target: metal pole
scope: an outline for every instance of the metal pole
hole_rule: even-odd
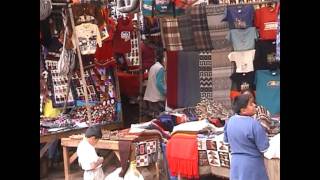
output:
[[[82,84],[84,89],[85,101],[87,110],[87,114],[89,122],[89,126],[91,126],[92,122],[91,124],[92,117],[91,119],[91,112],[88,100],[88,97],[87,86],[85,78],[84,71],[81,54],[79,47],[79,44],[75,28],[75,26],[73,14],[71,6],[71,4],[68,4],[68,7],[70,15],[71,23],[73,31],[73,36],[74,38],[77,51],[78,58],[80,67],[80,69]]]

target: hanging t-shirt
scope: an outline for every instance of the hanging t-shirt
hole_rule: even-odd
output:
[[[255,73],[253,72],[249,72],[247,73],[233,73],[230,78],[231,78],[233,85],[231,90],[242,91],[240,90],[250,89],[255,90],[255,86],[254,82],[255,78]]]
[[[257,70],[276,69],[277,69],[278,65],[275,58],[276,52],[276,42],[273,40],[260,40],[256,42],[256,50],[254,64],[254,69]]]
[[[131,41],[132,31],[134,30],[133,27],[132,19],[130,17],[122,18],[122,17],[118,19],[118,23],[116,29],[113,40],[113,51],[116,53],[129,53],[131,50]]]
[[[273,7],[266,6],[256,10],[255,15],[255,26],[259,29],[260,39],[267,40],[272,40],[276,39],[277,23],[278,5],[277,6],[273,8]]]
[[[228,56],[228,57],[230,61],[234,61],[236,64],[236,72],[239,73],[245,73],[249,72],[254,71],[253,61],[254,59],[255,53],[255,49],[251,50],[245,51],[237,51],[231,52]]]
[[[253,49],[255,48],[255,42],[258,37],[258,34],[255,27],[248,27],[250,28],[242,29],[231,29],[228,35],[227,34],[227,39],[231,41],[234,51],[241,51]]]
[[[256,101],[258,105],[261,105],[268,109],[272,115],[280,113],[280,72],[275,72],[267,70],[257,70],[256,73],[255,81],[256,87]]]
[[[82,55],[90,54],[94,54],[95,53],[97,44],[100,46],[98,47],[102,47],[102,43],[100,34],[98,26],[95,24],[88,23],[84,23],[75,27],[75,29],[79,43],[79,47]],[[73,40],[74,42],[74,38],[72,38]],[[75,44],[75,42],[72,43]]]
[[[242,29],[250,27],[253,27],[253,23],[254,9],[253,5],[241,5],[237,6],[231,6],[227,7],[227,13],[225,18],[224,19],[224,20],[229,22],[229,28],[232,29]]]

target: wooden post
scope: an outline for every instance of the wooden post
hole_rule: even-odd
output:
[[[71,4],[68,4],[68,6],[71,22],[72,27],[73,31],[73,35],[77,51],[78,58],[80,67],[80,70],[82,83],[84,90],[85,100],[87,111],[88,118],[89,122],[89,126],[91,126],[91,112],[88,100],[88,97],[87,86],[85,78],[84,71],[81,54],[79,47],[79,44],[76,31],[75,28],[75,26],[73,14],[71,6]]]
[[[69,175],[69,171],[70,167],[69,161],[70,157],[69,159],[68,148],[65,146],[63,146],[63,152],[64,166],[64,170],[65,180],[69,180],[70,179]]]
[[[141,124],[142,120],[142,115],[143,97],[143,71],[141,49],[141,45],[140,47],[141,41],[141,33],[140,28],[141,30],[140,21],[140,15],[141,11],[139,11],[137,14],[137,33],[138,45],[139,63],[139,96],[139,121]],[[140,8],[141,10],[142,5],[142,1],[140,1]]]

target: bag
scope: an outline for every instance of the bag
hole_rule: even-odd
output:
[[[51,14],[52,10],[52,5],[51,0],[40,0],[40,21],[45,19]]]

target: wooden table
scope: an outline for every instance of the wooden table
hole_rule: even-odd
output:
[[[68,152],[68,148],[71,147],[77,147],[81,140],[79,139],[65,138],[61,138],[61,143],[63,150],[64,168],[65,180],[70,180],[71,178],[69,172],[70,174],[70,164],[71,164],[76,160],[77,156],[76,152],[70,156],[69,156]],[[111,150],[115,153],[118,159],[120,160],[119,147],[119,141],[117,140],[105,140],[101,139],[103,140],[99,140],[95,146],[96,149],[100,149]],[[159,140],[159,136],[149,136],[146,138],[139,138],[133,141],[133,142],[137,142],[143,140]],[[131,146],[131,151],[130,161],[135,160],[135,146],[133,143]],[[156,163],[151,165],[150,165],[153,170],[154,168],[157,174],[157,178],[155,179],[159,180],[159,168],[157,164]],[[104,161],[105,161],[109,158],[105,158]]]
[[[264,160],[268,177],[269,177],[269,180],[280,180],[280,159],[267,159],[265,158]],[[229,178],[229,173],[230,169],[225,167],[206,166],[204,167],[199,167],[199,171],[200,175],[203,175],[212,174],[220,177]]]
[[[54,133],[49,134],[40,136],[40,144],[43,143],[45,143],[45,145],[41,148],[40,153],[40,159],[42,158],[45,153],[48,149],[51,143],[52,143],[56,140],[66,137],[68,137],[74,134],[79,134],[84,133],[87,128],[80,128],[78,129],[73,129],[66,131]],[[102,126],[102,129],[105,129],[112,130],[121,128],[123,125],[122,123],[118,123],[116,124],[107,124]]]

